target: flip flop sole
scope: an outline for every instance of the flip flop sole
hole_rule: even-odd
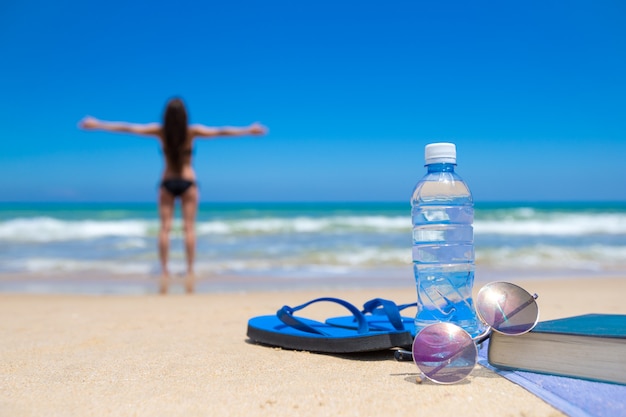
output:
[[[325,334],[317,334],[300,331],[286,325],[275,316],[260,316],[249,320],[247,334],[250,339],[258,343],[295,350],[303,350],[324,353],[351,353],[377,351],[390,349],[396,347],[411,346],[413,339],[408,331],[372,331],[360,334],[355,330],[331,326],[315,321],[304,319],[300,319]]]

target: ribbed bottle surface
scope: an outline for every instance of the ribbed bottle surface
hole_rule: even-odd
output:
[[[412,197],[413,249],[413,261],[418,299],[418,311],[414,322],[418,329],[437,322],[450,322],[460,326],[474,336],[482,332],[482,326],[476,315],[472,298],[475,266],[474,261],[473,226],[474,211],[472,195],[466,184],[454,171],[455,164],[442,163],[427,165],[428,173],[415,187]]]

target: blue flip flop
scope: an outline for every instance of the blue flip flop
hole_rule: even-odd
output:
[[[415,338],[416,332],[414,318],[401,316],[400,311],[411,307],[415,307],[417,303],[412,303],[397,305],[392,301],[379,298],[375,298],[366,302],[361,313],[365,318],[371,331],[387,331],[391,330],[404,331],[408,331]],[[327,319],[326,324],[337,327],[349,329],[356,329],[358,326],[354,316],[345,316],[343,317],[336,317]]]
[[[344,300],[328,297],[313,300],[296,307],[285,306],[278,310],[276,315],[253,317],[248,322],[247,335],[252,341],[267,345],[297,350],[327,353],[352,353],[385,350],[397,347],[410,346],[413,339],[412,335],[407,330],[387,329],[371,329],[363,313],[357,308]],[[323,301],[336,303],[348,309],[352,314],[348,319],[353,320],[353,328],[344,328],[304,318],[296,317],[292,314],[314,303]]]

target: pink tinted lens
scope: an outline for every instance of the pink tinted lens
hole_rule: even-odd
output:
[[[438,383],[448,384],[460,381],[470,373],[476,364],[477,356],[477,348],[470,335],[459,327],[450,323],[437,323],[426,327],[419,332],[415,338],[412,349],[413,359],[417,366],[428,379]]]
[[[537,322],[538,318],[538,306],[533,296],[520,287],[510,283],[502,282],[495,282],[485,285],[479,292],[475,300],[476,310],[481,319],[496,331],[508,335],[517,335],[525,333],[531,330]]]

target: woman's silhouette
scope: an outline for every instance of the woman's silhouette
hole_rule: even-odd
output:
[[[195,242],[195,221],[199,199],[195,173],[192,166],[193,140],[197,138],[217,138],[221,137],[265,134],[268,129],[257,123],[244,127],[211,127],[195,124],[189,126],[187,113],[184,103],[180,98],[173,98],[166,105],[162,123],[138,124],[102,121],[89,116],[80,121],[79,126],[84,129],[119,132],[156,137],[160,140],[165,158],[165,166],[162,176],[158,200],[160,223],[158,246],[159,257],[162,269],[160,293],[167,293],[169,282],[168,257],[169,251],[169,234],[171,229],[175,202],[178,197],[181,201],[186,258],[187,264],[186,291],[191,294],[194,290],[195,278],[194,274]]]

